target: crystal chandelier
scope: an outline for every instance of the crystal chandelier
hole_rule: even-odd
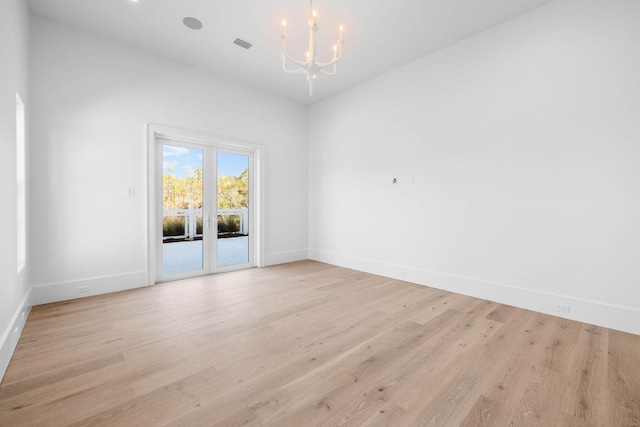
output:
[[[286,33],[286,21],[282,20],[282,33],[281,35],[283,51],[281,55],[283,63],[283,69],[285,73],[292,74],[301,73],[305,74],[309,85],[309,95],[313,96],[313,81],[319,74],[334,75],[336,71],[336,65],[340,60],[342,56],[342,46],[344,45],[343,34],[343,26],[341,25],[339,31],[339,39],[333,47],[333,57],[330,62],[322,63],[316,61],[316,36],[319,29],[316,21],[317,17],[316,11],[313,9],[312,0],[310,0],[310,11],[308,24],[309,26],[309,47],[305,61],[298,61],[289,56],[286,50],[286,42],[288,37]],[[297,66],[292,69],[287,69],[287,60]]]

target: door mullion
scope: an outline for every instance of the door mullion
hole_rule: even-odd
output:
[[[218,239],[217,229],[217,151],[215,147],[210,147],[210,150],[207,155],[207,161],[209,164],[209,169],[210,173],[206,183],[211,187],[207,190],[207,195],[210,199],[207,205],[208,214],[211,218],[209,232],[209,241],[208,254],[209,272],[213,273],[217,271],[217,237]]]

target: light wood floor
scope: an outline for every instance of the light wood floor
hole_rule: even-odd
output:
[[[297,426],[484,426],[534,425],[545,426],[637,426],[640,422],[640,336],[628,334],[311,261],[229,273],[33,308],[16,352],[0,388],[0,426],[56,425]]]

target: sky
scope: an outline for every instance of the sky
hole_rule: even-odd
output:
[[[173,167],[171,173],[180,178],[187,177],[189,170],[203,167],[203,150],[200,149],[169,145],[163,145],[163,174],[169,174],[169,167]],[[248,167],[248,156],[222,152],[218,152],[218,175],[231,176],[237,176]]]

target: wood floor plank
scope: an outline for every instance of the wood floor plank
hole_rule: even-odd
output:
[[[584,324],[579,335],[578,347],[580,351],[575,351],[572,365],[576,368],[568,373],[567,378],[571,386],[563,396],[563,406],[562,410],[565,414],[594,425],[604,425],[607,421],[607,415],[601,406],[607,399],[607,370],[608,334],[601,328]]]
[[[608,350],[608,386],[609,394],[608,398],[611,402],[608,417],[614,425],[640,425],[640,352],[638,348],[640,344],[640,336],[617,331],[609,331]]]
[[[483,395],[480,395],[461,423],[459,427],[485,427],[494,425],[491,414],[495,412],[495,407],[500,405],[500,402],[490,399]]]
[[[213,427],[237,427],[241,426],[246,427],[259,427],[265,425],[259,420],[258,420],[254,412],[249,408],[244,408],[221,421],[213,425]]]
[[[509,424],[515,426],[544,426],[561,425],[562,420],[557,414],[561,414],[561,400],[555,396],[562,395],[563,391],[561,375],[555,371],[539,367],[533,368],[534,374],[522,394],[520,399],[513,412]]]
[[[192,391],[199,391],[206,392],[219,375],[215,370],[209,368],[200,372],[182,378],[164,387],[138,397],[133,398],[79,421],[74,425],[110,425],[114,426],[131,425],[162,425],[174,418],[175,414],[185,410],[199,405],[199,394]]]
[[[537,366],[543,358],[545,350],[544,345],[554,330],[552,323],[547,321],[547,316],[536,313],[528,312],[518,319],[512,319],[494,336],[498,339],[493,343],[491,351],[483,352],[479,355],[477,368],[484,366],[484,373],[482,377],[482,394],[493,400],[500,402],[500,405],[492,409],[491,414],[494,425],[508,425],[513,417],[513,412],[518,410],[522,403],[522,397],[526,392],[531,378],[535,375]],[[502,333],[507,332],[509,341],[504,341]]]
[[[209,426],[474,426],[638,426],[640,418],[640,337],[444,291],[312,261],[299,262],[190,279],[135,290],[34,307],[0,388],[0,426],[136,425]]]
[[[378,411],[373,413],[369,417],[362,421],[360,425],[368,427],[403,427],[417,425],[416,421],[413,416],[403,409],[399,407],[392,402],[386,402]]]

